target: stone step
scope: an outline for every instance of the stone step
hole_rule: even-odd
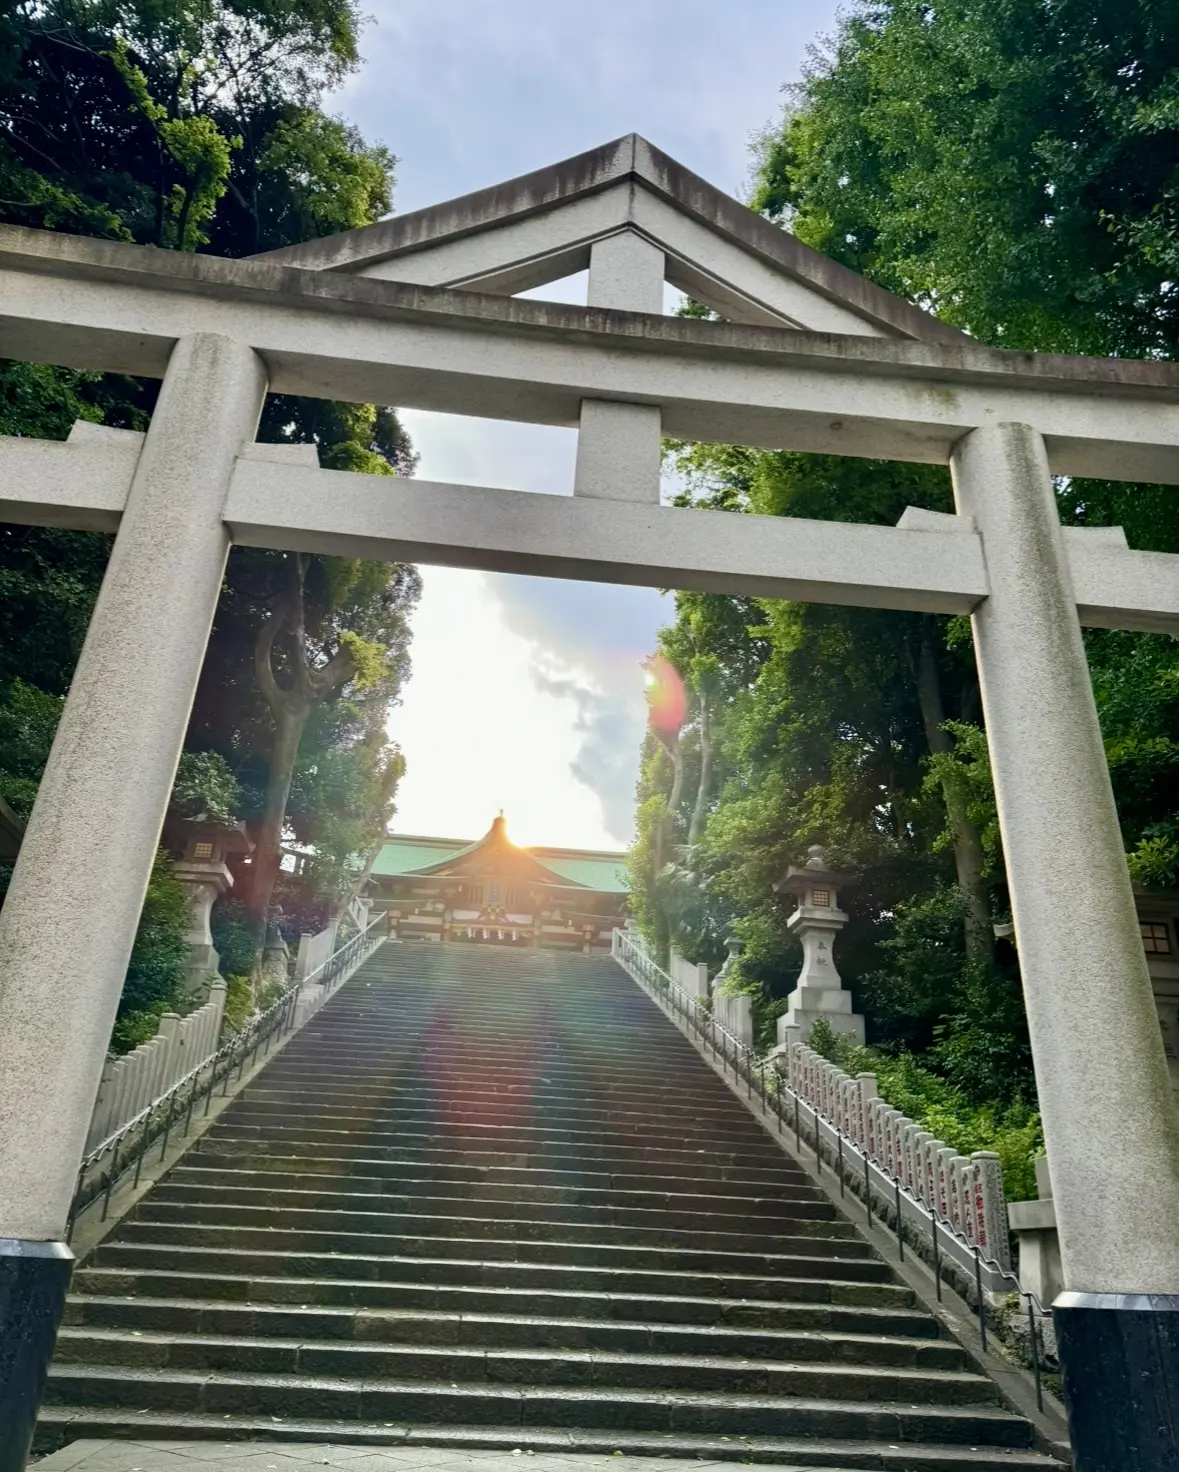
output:
[[[365,1121],[314,1113],[272,1112],[244,1109],[230,1112],[215,1128],[216,1138],[256,1138],[343,1143],[406,1145],[419,1141],[446,1141],[452,1149],[462,1141],[486,1142],[501,1150],[577,1151],[588,1157],[600,1152],[625,1156],[640,1151],[643,1158],[688,1157],[698,1169],[711,1170],[735,1165],[803,1182],[806,1173],[789,1163],[779,1148],[768,1140],[763,1149],[721,1138],[700,1138],[654,1131],[615,1132],[562,1129],[551,1122],[531,1127],[512,1121],[490,1122],[467,1116],[436,1121],[425,1110],[412,1117],[384,1117]]]
[[[460,1452],[483,1450],[511,1452],[527,1449],[538,1455],[611,1454],[774,1465],[782,1472],[804,1468],[822,1468],[829,1472],[1019,1472],[1060,1472],[1060,1462],[1026,1449],[905,1443],[890,1446],[876,1439],[861,1441],[662,1432],[526,1426],[504,1428],[420,1423],[354,1422],[301,1418],[291,1424],[266,1416],[145,1412],[138,1414],[103,1408],[47,1407],[38,1429],[37,1451],[51,1451],[68,1438],[147,1438],[166,1441],[261,1441],[378,1447],[444,1447]]]
[[[215,1192],[219,1200],[283,1208],[308,1206],[323,1210],[370,1214],[424,1231],[431,1220],[483,1223],[475,1234],[546,1236],[568,1233],[596,1237],[624,1233],[623,1240],[634,1240],[638,1234],[666,1231],[693,1238],[747,1234],[755,1225],[760,1235],[825,1237],[839,1234],[844,1222],[819,1216],[753,1217],[737,1210],[731,1214],[595,1208],[562,1209],[542,1202],[482,1204],[476,1208],[462,1198],[442,1198],[427,1202],[404,1200],[393,1194],[370,1190],[294,1189],[283,1184],[283,1179],[261,1173],[253,1175],[214,1172],[215,1181],[169,1185],[160,1199],[169,1202],[205,1200]],[[254,1184],[242,1186],[231,1184],[240,1179]]]
[[[101,1244],[90,1260],[98,1268],[202,1273],[217,1270],[243,1278],[257,1273],[283,1277],[363,1280],[514,1289],[533,1286],[541,1292],[585,1291],[650,1296],[771,1300],[788,1295],[789,1285],[801,1278],[827,1279],[832,1275],[833,1261],[824,1257],[794,1257],[783,1260],[776,1276],[719,1272],[652,1270],[561,1264],[531,1258],[514,1261],[347,1254],[195,1247],[119,1240]],[[870,1259],[841,1259],[836,1265],[841,1282],[889,1283],[892,1275],[884,1263]]]
[[[412,1345],[365,1345],[167,1335],[128,1337],[124,1332],[63,1330],[57,1353],[57,1364],[119,1366],[137,1369],[248,1373],[405,1381],[439,1379],[452,1385],[511,1383],[518,1386],[613,1387],[731,1395],[811,1395],[841,1400],[867,1394],[884,1403],[919,1399],[926,1405],[990,1404],[995,1388],[984,1378],[938,1368],[894,1367],[887,1358],[865,1359],[855,1367],[776,1359],[769,1361],[734,1357],[658,1355],[630,1349],[618,1352],[535,1347],[491,1349]]]
[[[358,1099],[377,1097],[394,1106],[404,1101],[421,1105],[435,1099],[442,1115],[450,1102],[464,1105],[482,1100],[486,1118],[518,1116],[526,1110],[539,1119],[550,1109],[587,1122],[636,1124],[643,1117],[664,1125],[722,1132],[746,1139],[765,1138],[765,1130],[750,1117],[743,1121],[732,1112],[739,1107],[733,1099],[711,1101],[687,1095],[669,1099],[654,1087],[648,1092],[605,1092],[588,1103],[567,1091],[558,1091],[524,1075],[514,1084],[507,1080],[473,1079],[463,1072],[459,1081],[441,1086],[406,1077],[404,1072],[386,1075],[367,1070],[335,1071],[329,1076],[309,1079],[294,1071],[268,1080],[263,1094],[260,1080],[242,1097],[246,1100],[264,1099],[279,1104],[288,1102],[295,1107],[326,1103],[340,1107]]]
[[[602,1221],[623,1224],[688,1227],[717,1230],[772,1222],[788,1224],[806,1220],[825,1223],[834,1217],[834,1209],[823,1201],[781,1200],[759,1196],[699,1195],[673,1192],[579,1191],[572,1202],[561,1195],[560,1188],[519,1188],[505,1193],[490,1185],[457,1193],[445,1183],[421,1182],[412,1191],[397,1177],[386,1178],[375,1172],[361,1176],[329,1171],[293,1170],[281,1161],[258,1157],[249,1160],[250,1169],[180,1167],[175,1173],[177,1185],[196,1185],[207,1193],[238,1185],[283,1192],[297,1186],[306,1192],[318,1189],[341,1205],[358,1196],[383,1200],[385,1212],[496,1217],[508,1220],[527,1216],[587,1223]]]
[[[580,1149],[565,1141],[462,1136],[441,1132],[435,1136],[408,1133],[360,1137],[332,1131],[275,1131],[266,1135],[253,1128],[239,1130],[228,1126],[214,1130],[194,1147],[194,1158],[260,1155],[313,1160],[391,1160],[408,1164],[465,1164],[470,1167],[501,1165],[578,1174],[578,1165],[589,1174],[622,1175],[635,1179],[657,1177],[686,1182],[725,1182],[781,1188],[785,1191],[818,1199],[818,1192],[796,1173],[780,1171],[743,1158],[736,1152],[713,1161],[698,1151],[597,1146]]]
[[[816,1304],[783,1303],[777,1306],[774,1328],[756,1328],[518,1315],[404,1310],[373,1311],[346,1307],[303,1308],[182,1299],[81,1296],[68,1299],[65,1324],[136,1331],[231,1335],[242,1339],[284,1337],[299,1340],[478,1345],[485,1347],[523,1346],[761,1357],[827,1358],[851,1363],[864,1353],[870,1362],[908,1363],[910,1353],[928,1354],[940,1368],[961,1368],[966,1356],[955,1342],[939,1339],[936,1323],[922,1312]]]
[[[736,1166],[720,1168],[713,1175],[687,1164],[589,1159],[583,1172],[575,1169],[576,1156],[550,1156],[494,1150],[463,1151],[447,1148],[446,1142],[434,1149],[411,1150],[390,1146],[309,1143],[303,1147],[288,1140],[242,1139],[216,1135],[205,1140],[189,1154],[195,1169],[278,1169],[301,1175],[308,1170],[339,1172],[346,1162],[349,1174],[404,1178],[430,1184],[483,1186],[495,1182],[494,1172],[512,1171],[516,1177],[503,1183],[506,1190],[550,1189],[579,1194],[617,1191],[646,1194],[649,1187],[662,1193],[717,1195],[727,1199],[753,1197],[816,1202],[825,1201],[814,1187],[791,1179],[779,1180]]]
[[[276,1223],[263,1226],[188,1224],[141,1217],[124,1225],[119,1235],[120,1242],[179,1246],[312,1253],[350,1253],[496,1259],[634,1269],[766,1275],[785,1269],[796,1257],[821,1255],[817,1241],[801,1238],[773,1253],[759,1254],[658,1245],[640,1246],[591,1242],[579,1243],[510,1240],[495,1242],[480,1239],[421,1237],[389,1232],[332,1230],[315,1231],[287,1228]],[[822,1244],[822,1256],[862,1260],[873,1258],[869,1245],[851,1238]]]
[[[488,1347],[461,1345],[317,1342],[278,1338],[250,1339],[222,1336],[66,1328],[61,1331],[56,1357],[58,1365],[121,1366],[137,1369],[251,1373],[365,1381],[429,1380],[454,1385],[562,1386],[600,1389],[606,1387],[749,1396],[804,1396],[835,1400],[862,1399],[866,1391],[882,1402],[921,1400],[926,1405],[981,1405],[996,1401],[992,1382],[961,1367],[934,1363],[939,1344],[908,1346],[911,1363],[875,1358],[851,1365],[814,1357],[761,1359],[634,1350],[578,1349],[535,1346]]]
[[[566,1080],[506,1065],[494,1072],[472,1058],[453,1057],[453,1075],[441,1081],[420,1073],[418,1061],[406,1061],[406,1067],[390,1066],[387,1054],[382,1065],[365,1067],[349,1049],[350,1060],[334,1064],[327,1058],[288,1058],[285,1050],[275,1057],[273,1073],[266,1073],[269,1088],[299,1096],[301,1083],[309,1082],[300,1070],[319,1066],[318,1092],[338,1098],[363,1097],[368,1089],[383,1095],[391,1089],[403,1089],[426,1099],[433,1092],[443,1098],[483,1095],[493,1101],[514,1098],[532,1103],[573,1104],[580,1098],[581,1071]],[[739,1120],[732,1096],[723,1096],[724,1082],[712,1077],[716,1089],[665,1089],[659,1081],[659,1070],[653,1069],[643,1075],[595,1088],[595,1107],[607,1111],[649,1110],[654,1120],[666,1113],[694,1114],[703,1107]]]
[[[896,1284],[802,1278],[778,1280],[776,1298],[767,1300],[679,1295],[672,1297],[578,1289],[522,1288],[420,1282],[406,1283],[368,1279],[302,1278],[267,1275],[249,1276],[160,1269],[124,1269],[89,1267],[76,1271],[72,1286],[80,1294],[166,1296],[271,1304],[362,1307],[370,1309],[428,1309],[455,1312],[521,1313],[532,1316],[640,1319],[665,1323],[771,1328],[783,1325],[782,1312],[795,1303],[907,1310],[913,1306],[912,1293]]]
[[[415,1006],[401,995],[395,1014],[388,1008],[337,1016],[317,1030],[314,1046],[302,1038],[291,1042],[292,1057],[311,1051],[334,1062],[353,1043],[357,1051],[349,1061],[387,1066],[393,1062],[414,1063],[425,1070],[440,1056],[469,1056],[484,1070],[501,1061],[511,1070],[549,1078],[604,1054],[611,1056],[610,1082],[626,1082],[629,1076],[643,1077],[648,1060],[685,1062],[687,1041],[673,1031],[646,1028],[634,1019],[605,1022],[584,1009],[565,1007],[554,1009],[529,1007],[528,998],[507,999],[503,1009],[471,1008],[457,1024],[434,999]],[[377,1036],[370,1027],[373,1020],[396,1024],[396,1030]],[[688,1085],[675,1079],[672,1088],[682,1090]],[[488,1046],[504,1050],[500,1061]]]
[[[500,1108],[484,1095],[395,1090],[377,1100],[354,1096],[340,1099],[327,1095],[310,1101],[304,1090],[277,1097],[265,1085],[265,1074],[230,1106],[225,1118],[237,1121],[247,1117],[263,1123],[281,1123],[311,1118],[341,1120],[341,1127],[369,1128],[374,1122],[388,1122],[392,1127],[419,1120],[427,1125],[465,1123],[475,1127],[502,1128],[514,1123],[523,1125],[516,1097],[502,1099]],[[757,1149],[791,1169],[798,1169],[753,1121],[735,1122],[729,1111],[706,1113],[687,1109],[663,1112],[654,1121],[647,1115],[627,1116],[592,1108],[585,1099],[546,1109],[544,1122],[549,1128],[592,1136],[603,1131],[627,1139],[657,1139],[664,1133],[679,1140],[691,1138],[702,1146],[723,1148],[730,1141],[739,1140],[743,1149]]]
[[[1001,1405],[994,1386],[765,1129],[612,962],[596,957],[479,953],[472,948],[388,947],[337,994],[75,1274],[37,1442],[44,1449],[80,1436],[300,1442],[615,1451],[877,1472],[996,1472],[1056,1465],[1033,1450],[1030,1424]]]
[[[910,1404],[898,1390],[895,1402],[854,1398],[849,1383],[847,1398],[826,1395],[722,1394],[666,1391],[611,1385],[577,1387],[421,1380],[355,1379],[335,1377],[80,1365],[56,1364],[45,1391],[48,1405],[116,1406],[128,1403],[153,1410],[264,1415],[284,1418],[315,1416],[341,1420],[547,1426],[566,1424],[597,1428],[762,1435],[933,1440],[970,1445],[1030,1446],[1028,1423],[997,1406],[971,1403]],[[863,1369],[862,1386],[899,1387],[901,1372]],[[838,1373],[823,1368],[813,1378],[833,1389],[837,1385]],[[811,1367],[798,1367],[796,1374],[809,1378]],[[946,1373],[947,1382],[970,1379]]]
[[[437,1113],[446,1117],[451,1109],[476,1112],[483,1118],[517,1118],[538,1099],[543,1101],[546,1118],[581,1122],[626,1124],[627,1129],[674,1124],[676,1129],[695,1130],[752,1140],[765,1140],[765,1131],[751,1117],[741,1115],[731,1095],[722,1100],[686,1096],[678,1105],[661,1094],[654,1114],[647,1094],[632,1106],[603,1093],[571,1098],[540,1093],[535,1081],[497,1087],[488,1081],[477,1087],[458,1077],[443,1086],[405,1080],[401,1075],[387,1080],[367,1080],[373,1088],[340,1087],[331,1076],[293,1074],[290,1083],[283,1084],[266,1069],[229,1108],[264,1104],[280,1111],[319,1108],[347,1111],[370,1107],[392,1111],[402,1106],[424,1108],[434,1105]],[[315,1066],[309,1060],[304,1069]]]
[[[337,1229],[364,1233],[397,1230],[432,1238],[463,1237],[488,1241],[544,1241],[570,1243],[596,1243],[675,1248],[690,1247],[743,1254],[774,1255],[801,1249],[840,1257],[872,1255],[875,1250],[856,1235],[849,1222],[836,1218],[829,1221],[803,1219],[791,1222],[788,1231],[773,1232],[771,1222],[761,1232],[621,1226],[518,1217],[512,1219],[388,1212],[385,1196],[348,1196],[346,1208],[325,1203],[325,1193],[221,1186],[216,1194],[198,1185],[186,1186],[165,1181],[135,1209],[131,1222],[203,1223],[213,1225],[246,1225],[283,1228]]]

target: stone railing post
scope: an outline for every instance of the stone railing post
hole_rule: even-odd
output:
[[[155,1083],[153,1100],[169,1090],[183,1071],[182,1052],[182,1018],[176,1013],[166,1013],[161,1016],[158,1035],[163,1041],[161,1067]]]
[[[212,1009],[212,1021],[208,1043],[208,1052],[210,1056],[218,1050],[224,1021],[227,997],[227,984],[224,978],[218,977],[211,983],[208,1006]]]
[[[1007,1212],[1000,1157],[993,1152],[974,1152],[970,1158],[971,1162],[968,1177],[971,1210],[974,1217],[977,1243],[984,1256],[998,1262],[1001,1267],[1010,1270],[1011,1264]]]

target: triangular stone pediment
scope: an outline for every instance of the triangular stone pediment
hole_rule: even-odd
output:
[[[637,234],[664,253],[666,281],[730,321],[828,332],[934,341],[961,341],[962,333],[814,250],[675,162],[640,136],[633,134],[544,169],[425,209],[267,254],[263,259],[301,268],[363,275],[423,285],[507,295],[537,288],[587,268],[594,244],[623,233]]]

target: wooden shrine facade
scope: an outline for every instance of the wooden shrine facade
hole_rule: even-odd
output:
[[[627,893],[624,853],[545,847],[517,847],[509,838],[502,812],[482,838],[474,842],[412,836],[391,836],[375,862],[369,886],[378,904],[388,909],[391,933],[401,940],[586,951],[609,950],[612,929],[626,917]]]

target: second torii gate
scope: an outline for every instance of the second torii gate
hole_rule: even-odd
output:
[[[1055,1315],[1080,1472],[1143,1472],[1171,1464],[1179,1394],[1179,1133],[1081,638],[1081,624],[1179,633],[1179,557],[1130,550],[1118,531],[1061,530],[1051,475],[1074,474],[1179,484],[1179,369],[1168,364],[992,352],[813,252],[632,136],[555,167],[442,206],[245,262],[14,229],[0,228],[0,351],[4,356],[164,379],[147,435],[77,426],[67,443],[0,440],[0,517],[118,534],[0,922],[0,1417],[16,1437],[0,1468],[21,1467],[68,1280],[65,1223],[91,1108],[231,543],[701,590],[971,615],[1067,1284]],[[311,450],[253,443],[268,390],[579,427],[575,495],[541,495],[321,471]],[[660,434],[696,439],[950,465],[958,515],[908,511],[895,528],[734,515],[658,505]],[[510,294],[589,267],[588,308],[513,300]],[[723,322],[660,317],[665,278],[718,310]]]

